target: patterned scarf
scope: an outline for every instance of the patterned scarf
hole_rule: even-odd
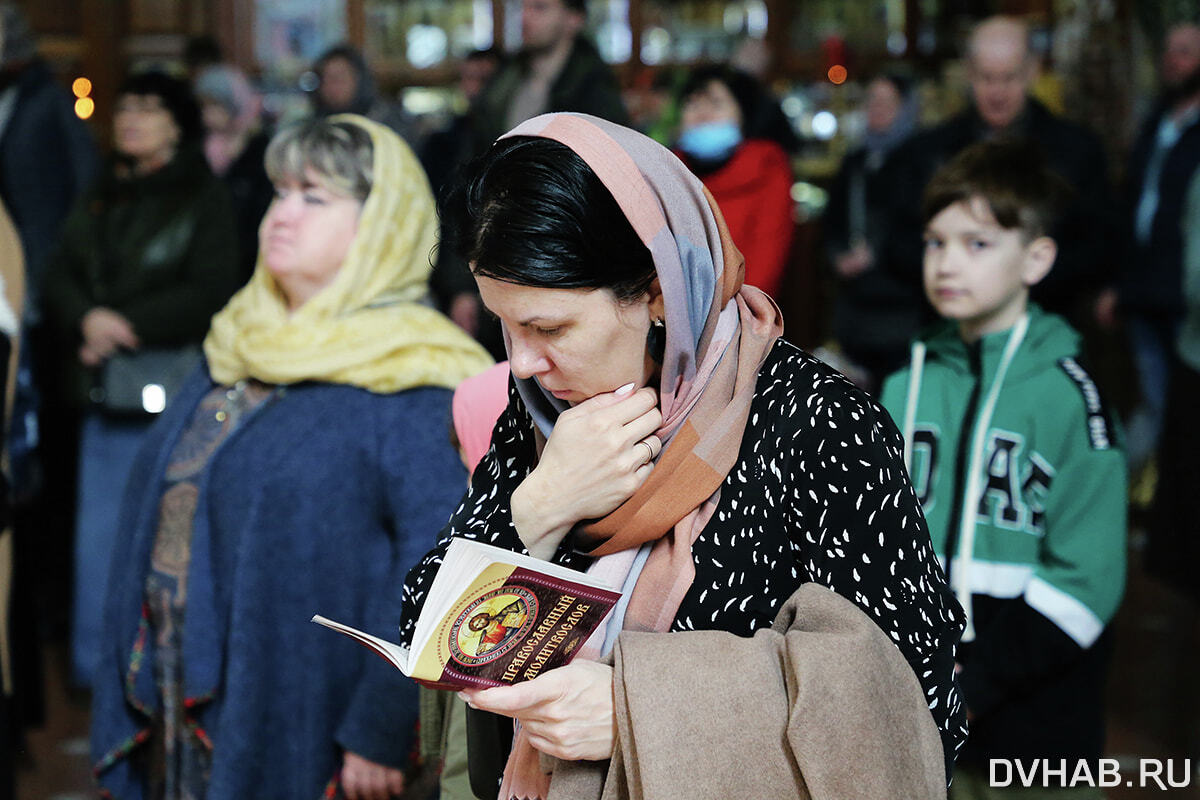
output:
[[[275,384],[290,384],[309,380],[358,386],[381,394],[424,385],[451,387],[493,363],[485,350],[447,318],[420,302],[425,298],[437,228],[433,199],[424,173],[409,147],[388,128],[361,117],[345,114],[331,119],[355,124],[370,133],[373,145],[373,186],[361,210],[356,236],[335,279],[294,312],[289,312],[285,298],[260,258],[250,282],[215,316],[204,347],[213,379],[227,386],[248,377]]]
[[[580,156],[609,190],[653,258],[665,301],[666,346],[659,392],[663,423],[657,434],[665,443],[649,479],[622,505],[602,519],[579,527],[574,533],[600,557],[589,571],[621,587],[636,568],[638,551],[646,544],[651,549],[636,579],[622,625],[627,630],[667,632],[695,576],[691,547],[715,510],[721,485],[736,462],[760,368],[782,330],[782,318],[774,302],[762,291],[743,284],[744,260],[734,245],[716,203],[700,181],[665,147],[638,133],[586,114],[545,114],[522,124],[505,136],[538,136],[559,141]],[[537,755],[519,728],[501,789],[500,798],[545,798],[550,780],[539,768]],[[516,382],[541,434],[548,437],[557,415],[568,407],[531,379]],[[604,636],[601,628],[584,649],[584,656],[599,657]]]

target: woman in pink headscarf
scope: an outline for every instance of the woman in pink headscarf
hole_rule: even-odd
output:
[[[743,284],[743,261],[710,194],[673,154],[643,135],[584,114],[548,114],[529,121],[495,142],[445,204],[449,241],[470,263],[484,304],[503,324],[512,377],[508,402],[468,491],[433,551],[408,574],[402,634],[408,638],[450,538],[470,537],[589,572],[621,589],[624,597],[573,663],[521,684],[461,693],[472,707],[471,772],[475,793],[510,798],[601,796],[668,797],[787,796],[938,797],[966,729],[952,661],[963,618],[945,582],[904,467],[900,435],[884,410],[835,372],[780,338],[780,312],[765,293]],[[483,711],[510,717],[500,730]]]

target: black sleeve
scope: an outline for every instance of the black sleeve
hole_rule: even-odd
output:
[[[239,265],[237,239],[232,210],[225,189],[215,178],[197,189],[195,227],[180,269],[180,279],[172,285],[145,292],[115,307],[117,311],[126,316],[145,345],[172,346],[202,339],[208,329],[212,315],[222,307],[237,288]]]
[[[887,413],[860,391],[852,390],[833,400],[832,395],[815,392],[798,414],[807,418],[797,434],[788,517],[796,548],[809,580],[823,584],[856,603],[896,643],[917,676],[942,737],[947,777],[966,738],[965,709],[955,675],[955,647],[963,631],[964,617],[934,553],[924,517],[904,467],[902,438]]]
[[[1026,604],[1022,597],[1004,601],[1004,607],[972,645],[970,661],[963,667],[960,680],[965,697],[969,698],[969,710],[978,718],[984,717],[1003,703],[1045,685],[1046,675],[1060,674],[1083,655],[1084,650],[1061,629],[1046,617]]]
[[[923,239],[924,227],[922,201],[925,188],[932,176],[936,157],[929,152],[935,145],[925,142],[925,136],[918,135],[896,149],[882,167],[878,177],[881,201],[880,211],[885,223],[884,252],[877,260],[880,266],[902,281],[921,289],[924,244]]]
[[[49,316],[60,330],[66,342],[76,343],[81,339],[80,326],[83,316],[96,305],[86,278],[89,248],[94,240],[94,230],[85,195],[75,206],[65,222],[57,244],[47,263],[44,295]]]

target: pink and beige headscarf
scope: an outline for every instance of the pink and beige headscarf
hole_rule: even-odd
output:
[[[626,630],[667,631],[696,574],[690,548],[715,509],[720,487],[737,459],[760,368],[782,330],[782,318],[774,302],[759,289],[743,284],[744,261],[730,236],[718,206],[700,181],[667,149],[642,134],[592,116],[562,113],[542,115],[520,125],[505,136],[538,136],[558,141],[571,149],[597,174],[651,253],[665,300],[666,345],[659,391],[663,424],[657,435],[666,443],[649,478],[629,500],[604,518],[581,527],[575,534],[600,558],[590,571],[621,587],[642,545],[651,544],[649,555],[636,581],[622,625]],[[550,781],[537,767],[537,755],[519,733],[500,789],[502,799],[545,797]],[[531,380],[517,380],[518,389],[543,435],[548,436],[558,413],[567,407]],[[595,636],[585,652],[599,653]]]
[[[490,448],[492,432],[498,419],[507,405],[508,397],[509,364],[505,360],[478,374],[463,380],[454,391],[451,407],[453,424],[462,457],[469,473],[473,473],[479,462]]]

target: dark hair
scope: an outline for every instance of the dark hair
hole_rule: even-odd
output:
[[[563,0],[563,4],[567,9],[586,14],[587,10],[587,0]]]
[[[339,59],[347,62],[357,77],[356,93],[348,109],[335,109],[328,107],[320,92],[316,92],[314,101],[317,115],[321,116],[346,111],[366,115],[376,96],[376,87],[374,78],[365,57],[359,49],[347,42],[331,47],[321,54],[312,67],[320,81],[324,81],[324,70],[331,61]]]
[[[463,56],[463,62],[482,61],[486,61],[499,62],[502,58],[502,53],[497,47],[489,47],[482,49],[477,49],[470,52]]]
[[[441,209],[445,232],[444,241],[470,264],[475,274],[521,285],[551,288],[608,288],[624,303],[645,294],[656,275],[652,257],[608,189],[576,153],[560,142],[540,137],[511,137],[496,142],[488,151],[467,166],[462,176],[442,198]]]
[[[370,135],[364,128],[346,121],[333,121],[328,118],[313,118],[296,123],[279,131],[268,144],[264,159],[266,173],[275,185],[288,180],[305,183],[307,171],[311,170],[327,184],[327,188],[365,202],[372,188],[374,159],[373,144]]]
[[[948,206],[978,197],[985,201],[997,223],[1005,229],[1020,229],[1029,240],[1048,234],[1071,193],[1070,185],[1049,169],[1039,148],[1029,141],[1000,140],[977,143],[963,150],[935,174],[926,188],[923,201],[923,211],[925,224]]]
[[[714,64],[695,68],[688,75],[679,92],[680,105],[692,95],[702,91],[713,81],[724,84],[730,91],[738,105],[742,118],[742,134],[745,139],[765,139],[777,142],[786,150],[792,151],[798,146],[798,139],[780,105],[757,79],[745,72],[725,64]]]
[[[189,142],[199,140],[203,132],[200,109],[189,85],[185,82],[158,71],[150,71],[129,75],[120,85],[117,90],[117,98],[123,95],[154,96],[159,98],[179,129],[181,142]]]
[[[365,58],[359,49],[348,43],[342,43],[333,46],[324,51],[315,62],[314,69],[319,73],[330,60],[341,59],[349,62],[360,75],[369,74],[369,70]]]
[[[224,59],[221,46],[213,36],[205,34],[190,37],[186,42],[183,54],[184,63],[190,70],[197,70],[203,67],[221,63]]]

